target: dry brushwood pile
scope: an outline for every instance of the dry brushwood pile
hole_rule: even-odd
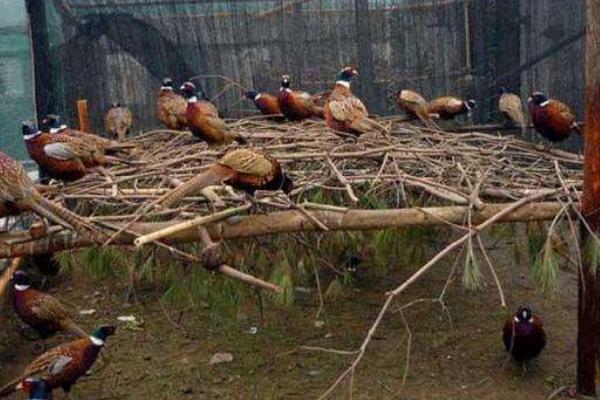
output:
[[[251,146],[267,153],[279,160],[294,182],[294,189],[288,197],[281,192],[258,192],[253,199],[226,186],[214,187],[184,199],[170,209],[155,208],[141,214],[140,209],[166,192],[207,169],[210,164],[231,149],[211,147],[194,139],[189,132],[157,130],[142,134],[128,141],[136,146],[137,164],[112,166],[109,170],[113,177],[92,174],[72,184],[55,184],[44,190],[49,197],[62,200],[71,207],[115,229],[126,226],[125,233],[141,234],[173,223],[205,216],[197,225],[226,221],[236,214],[267,215],[269,226],[242,232],[248,225],[241,224],[234,233],[223,233],[221,238],[250,236],[298,230],[344,230],[344,224],[333,227],[318,216],[327,213],[347,214],[355,210],[415,209],[419,207],[436,207],[459,206],[477,210],[484,209],[486,204],[512,203],[527,198],[557,202],[577,194],[582,182],[583,157],[542,145],[528,143],[513,137],[472,132],[456,133],[424,129],[401,122],[398,118],[384,118],[379,121],[391,128],[389,136],[374,136],[364,135],[357,139],[337,136],[320,121],[309,121],[302,124],[278,124],[248,117],[231,123],[231,129],[247,138]],[[19,253],[0,246],[0,254]],[[132,243],[130,238],[114,240],[122,245]],[[285,209],[292,211],[296,221],[289,221],[289,213],[281,213]],[[69,244],[55,244],[52,250],[68,248]],[[372,225],[362,227],[368,229],[378,228],[376,220]],[[24,239],[21,234],[16,241],[22,244]],[[11,237],[1,240],[10,243]]]

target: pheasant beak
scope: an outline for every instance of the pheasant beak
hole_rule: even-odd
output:
[[[530,103],[533,101],[532,97],[531,96],[529,97],[528,98],[527,102]]]
[[[352,70],[353,75],[358,76],[359,74],[359,72],[355,69]]]
[[[22,382],[18,382],[20,383],[15,387],[17,391],[18,390],[23,390],[24,388],[23,384]]]

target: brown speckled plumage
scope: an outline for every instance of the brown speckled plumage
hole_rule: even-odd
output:
[[[111,134],[113,138],[116,138],[120,141],[124,141],[127,137],[133,124],[133,113],[126,107],[114,104],[107,113],[105,119],[105,126],[107,131]]]

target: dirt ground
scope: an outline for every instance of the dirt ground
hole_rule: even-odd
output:
[[[109,339],[103,362],[95,368],[91,376],[81,379],[72,392],[75,398],[136,400],[183,399],[316,399],[350,363],[354,356],[302,349],[302,345],[356,351],[383,303],[385,290],[397,286],[419,266],[392,268],[383,279],[368,272],[368,260],[359,269],[355,284],[336,300],[326,302],[317,323],[315,317],[320,305],[316,292],[298,292],[294,306],[286,308],[266,305],[262,323],[260,309],[253,302],[231,312],[218,312],[204,304],[173,306],[160,302],[160,293],[149,291],[138,292],[138,303],[125,303],[126,280],[116,278],[99,281],[76,271],[61,276],[51,292],[80,309],[97,309],[94,315],[77,317],[81,325],[89,329],[103,322],[118,323],[117,335]],[[462,287],[460,275],[451,280],[446,300],[452,324],[436,304],[420,303],[404,312],[411,331],[410,365],[405,385],[403,381],[406,360],[407,332],[399,313],[388,314],[355,375],[353,399],[545,399],[558,387],[573,384],[575,368],[576,310],[576,275],[571,271],[561,271],[559,291],[543,297],[532,282],[529,262],[517,263],[512,255],[519,238],[513,242],[501,241],[490,253],[506,294],[509,310],[528,303],[544,320],[549,340],[546,349],[526,372],[507,360],[501,342],[501,330],[506,314],[500,307],[498,293],[484,263],[485,287],[477,292],[468,292]],[[35,357],[35,342],[24,337],[11,308],[5,305],[0,315],[0,381],[4,382]],[[448,260],[434,268],[399,300],[398,305],[419,298],[437,296],[444,285],[453,260]],[[233,362],[211,365],[208,360],[219,351],[233,354]],[[133,315],[143,323],[134,325],[116,321],[116,316]],[[344,385],[329,398],[348,399],[348,384]],[[47,341],[46,346],[60,344],[66,337],[59,335]],[[55,398],[64,399],[62,392],[56,391]]]

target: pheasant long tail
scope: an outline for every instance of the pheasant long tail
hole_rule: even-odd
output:
[[[1,388],[0,389],[0,397],[5,397],[16,391],[16,388],[19,383],[22,379],[22,377],[19,377],[12,380],[6,384]]]
[[[366,117],[358,121],[353,122],[352,127],[362,133],[373,132],[378,132],[384,135],[388,135],[390,130],[378,122],[370,118]]]
[[[94,242],[101,243],[109,237],[103,230],[91,223],[84,218],[57,204],[45,198],[37,192],[32,192],[31,199],[29,205],[34,212],[66,228],[75,230],[79,234]]]

